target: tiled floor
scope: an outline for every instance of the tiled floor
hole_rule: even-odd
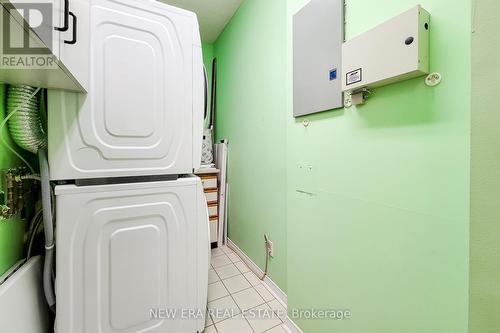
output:
[[[205,333],[283,333],[287,332],[283,325],[283,321],[286,317],[286,311],[284,307],[249,268],[244,264],[239,256],[227,247],[212,249],[211,269],[209,271],[208,303],[209,315],[206,321]]]

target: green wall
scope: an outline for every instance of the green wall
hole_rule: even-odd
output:
[[[265,261],[264,233],[268,233],[274,244],[275,257],[271,260],[269,272],[271,277],[282,289],[286,291],[286,263],[287,259],[286,232],[286,114],[285,106],[286,98],[286,0],[246,0],[241,6],[214,45],[214,50],[218,63],[218,81],[217,138],[229,138],[229,170],[228,178],[230,189],[228,202],[229,236],[247,255],[263,269]]]
[[[25,225],[24,221],[17,219],[10,219],[8,220],[0,220],[0,275],[4,273],[7,270],[22,257],[23,245],[23,240]],[[15,156],[2,144],[0,144],[0,170],[7,168],[21,165]],[[2,122],[4,118],[5,108],[5,85],[0,84],[0,122]],[[11,143],[7,128],[1,134],[5,140]]]
[[[498,34],[500,23],[500,3],[496,0],[475,0],[473,4],[474,8],[474,19],[472,39],[472,134],[471,185],[471,233],[470,254],[471,258],[470,277],[470,333],[495,333],[500,332],[500,192],[500,116],[497,100],[500,89],[500,63],[499,52],[500,38]]]
[[[301,123],[305,118],[293,120],[291,106],[291,84],[288,89],[287,134],[287,154],[288,196],[287,206],[288,258],[288,299],[290,308],[320,308],[351,309],[352,319],[343,321],[295,320],[305,333],[330,332],[438,333],[447,332],[462,333],[467,331],[468,297],[470,74],[470,2],[463,0],[423,0],[419,3],[431,13],[431,70],[443,74],[443,82],[435,88],[425,87],[423,77],[377,89],[365,106],[317,114],[306,118],[312,123],[305,129]],[[346,15],[346,39],[351,38],[418,4],[412,0],[348,0]],[[289,8],[288,32],[289,52],[291,45],[291,15],[306,2],[302,0],[288,0]],[[313,195],[300,194],[297,190],[312,191]]]
[[[443,82],[435,88],[427,88],[421,78],[377,89],[365,106],[322,113],[308,117],[310,126],[302,127],[303,118],[292,118],[291,15],[304,4],[304,0],[273,1],[246,0],[215,44],[214,51],[219,61],[218,130],[217,137],[230,139],[229,237],[262,267],[264,262],[263,233],[268,231],[276,246],[276,257],[271,263],[271,277],[287,292],[290,308],[351,309],[352,319],[344,321],[294,320],[306,332],[350,332],[419,333],[466,332],[468,319],[470,92],[470,7],[469,1],[422,0],[421,4],[431,13],[431,68],[444,76]],[[347,39],[417,4],[408,0],[385,0],[377,1],[349,0],[347,4]]]

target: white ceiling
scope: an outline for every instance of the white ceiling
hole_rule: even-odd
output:
[[[163,2],[178,7],[195,12],[198,17],[200,28],[202,41],[204,42],[213,43],[223,30],[226,25],[239,7],[243,0],[160,0]]]

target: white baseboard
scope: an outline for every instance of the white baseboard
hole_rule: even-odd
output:
[[[227,241],[227,246],[233,250],[243,261],[251,270],[255,274],[260,277],[264,274],[264,273],[256,263],[251,259],[233,242],[228,238]],[[285,292],[267,275],[263,281],[263,285],[267,288],[284,307],[287,308],[287,296]],[[287,317],[284,324],[289,333],[303,333],[297,325],[288,317]]]
[[[284,325],[288,332],[289,333],[303,333],[303,331],[287,316],[286,321],[285,319]]]

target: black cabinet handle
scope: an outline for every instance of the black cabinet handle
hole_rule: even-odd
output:
[[[65,44],[76,44],[77,40],[77,19],[76,15],[75,15],[71,12],[69,12],[69,14],[72,18],[73,24],[73,31],[72,40],[70,41],[64,41]]]
[[[69,0],[64,0],[64,20],[63,27],[57,27],[53,28],[57,31],[61,31],[64,32],[68,30],[69,28]]]

